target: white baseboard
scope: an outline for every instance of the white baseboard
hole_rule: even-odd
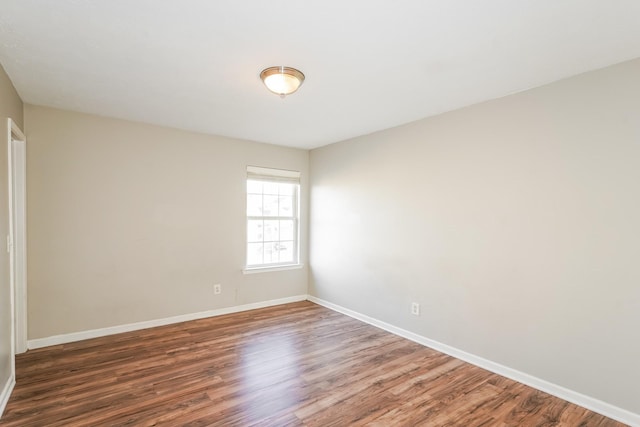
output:
[[[15,378],[12,374],[7,380],[0,394],[0,417],[2,417],[5,409],[15,385]]]
[[[552,395],[631,426],[640,427],[640,415],[615,406],[594,398],[563,387],[525,373],[491,361],[403,329],[313,296],[309,295],[307,299],[312,302],[354,318],[420,344],[431,348],[482,368]]]
[[[290,297],[218,309],[175,316],[171,317],[115,326],[72,333],[28,340],[27,345],[28,349],[34,349],[73,342],[127,332],[193,320],[267,307],[306,300],[308,295],[299,295]]]

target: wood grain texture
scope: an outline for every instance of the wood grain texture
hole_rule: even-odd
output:
[[[623,426],[613,420],[309,302],[301,302],[138,331],[29,351],[17,357],[17,384],[0,423],[0,427],[21,426],[323,426]]]

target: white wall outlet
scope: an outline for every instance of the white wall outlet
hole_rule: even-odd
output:
[[[418,316],[420,315],[420,304],[416,302],[413,302],[411,305],[411,314]]]
[[[222,293],[222,289],[221,284],[214,284],[213,287],[214,293],[215,295],[220,294]]]

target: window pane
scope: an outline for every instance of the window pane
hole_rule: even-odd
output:
[[[297,262],[297,255],[298,223],[296,219],[299,184],[285,181],[280,182],[276,176],[272,182],[267,181],[247,179],[247,265],[253,267],[292,263]]]
[[[279,199],[279,214],[277,215],[282,216],[289,217],[293,216],[293,197],[291,196],[280,196]]]
[[[292,196],[294,193],[294,184],[281,183],[279,187],[279,195],[287,195]]]
[[[263,261],[265,264],[270,263],[277,263],[279,258],[278,257],[278,252],[275,248],[276,243],[265,243],[264,246],[264,261]]]
[[[263,220],[248,220],[247,238],[248,242],[263,242]]]
[[[269,182],[263,182],[263,193],[265,194],[274,195],[278,195],[279,193],[279,188],[280,184],[279,183]]]
[[[281,220],[280,223],[280,240],[294,240],[294,221],[292,220]]]
[[[263,264],[263,243],[249,243],[247,253],[247,264],[250,265]]]
[[[264,222],[264,241],[269,241],[273,242],[279,240],[279,221],[275,220],[268,220]]]
[[[293,245],[293,241],[287,241],[285,242],[280,242],[277,247],[279,254],[279,262],[291,262],[294,260]]]
[[[262,195],[258,195],[249,194],[247,197],[247,216],[262,216]]]
[[[262,215],[267,216],[278,216],[278,196],[270,195],[264,195],[264,206]]]
[[[247,180],[247,193],[261,194],[262,192],[263,187],[263,183],[260,181]]]

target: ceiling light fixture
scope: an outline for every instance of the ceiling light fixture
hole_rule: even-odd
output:
[[[297,91],[304,81],[305,77],[303,73],[294,68],[282,66],[276,66],[264,69],[260,74],[260,77],[269,90],[283,98],[287,95],[291,94]]]

